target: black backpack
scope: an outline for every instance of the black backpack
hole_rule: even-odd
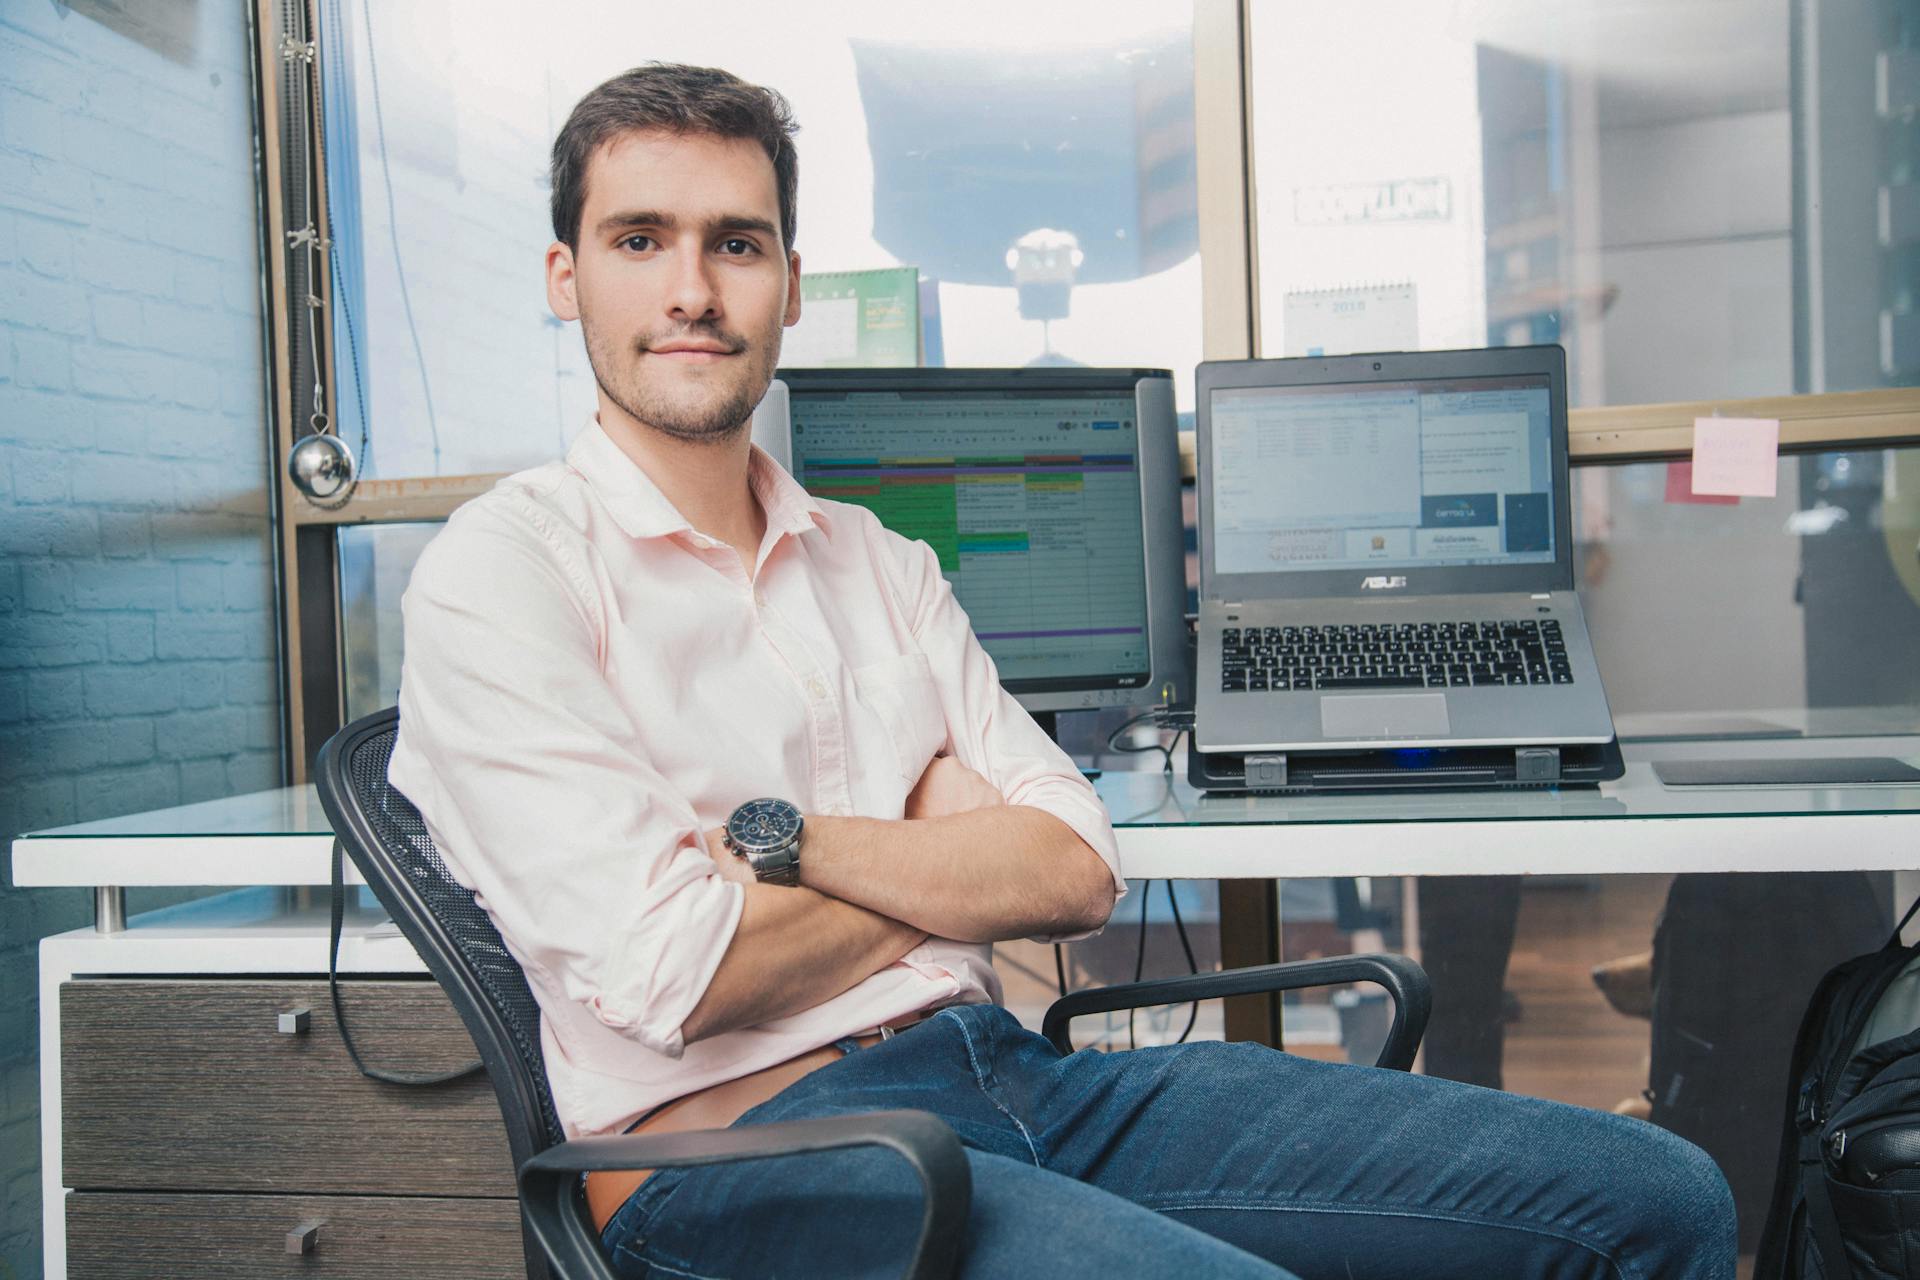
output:
[[[1920,945],[1901,946],[1898,934],[1920,907],[1916,901],[1882,948],[1842,963],[1826,974],[1810,1001],[1794,1046],[1784,1129],[1772,1201],[1757,1256],[1754,1280],[1895,1280],[1920,1273]]]

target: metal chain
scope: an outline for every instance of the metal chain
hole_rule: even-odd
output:
[[[315,290],[325,258],[332,245],[331,228],[319,226],[315,211],[314,184],[324,179],[323,121],[318,118],[321,89],[316,16],[311,0],[303,0],[298,7],[299,18],[305,25],[306,41],[286,34],[279,47],[290,74],[299,117],[314,148],[303,187],[303,226],[287,232],[288,254],[303,253],[305,269],[306,345],[313,376],[310,435],[332,434],[333,422],[327,406],[319,348],[320,313],[328,304]],[[349,503],[357,491],[360,478],[357,458],[353,476],[340,495],[332,499],[306,498],[314,506],[324,510],[338,510]],[[305,66],[303,71],[295,69],[296,62]]]

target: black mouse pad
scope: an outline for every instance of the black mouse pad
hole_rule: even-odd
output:
[[[1657,779],[1667,786],[1722,786],[1745,785],[1818,786],[1849,784],[1920,784],[1920,770],[1889,757],[1830,758],[1825,756],[1800,758],[1690,760],[1665,760],[1652,763]]]

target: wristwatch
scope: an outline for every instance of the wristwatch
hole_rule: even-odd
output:
[[[800,869],[800,848],[804,825],[800,809],[788,801],[772,798],[760,798],[744,803],[734,810],[727,821],[724,838],[727,847],[751,866],[757,879],[769,884],[798,885]]]

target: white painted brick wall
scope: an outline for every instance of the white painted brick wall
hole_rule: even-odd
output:
[[[233,5],[187,6],[199,24],[191,56],[173,59],[49,0],[0,0],[0,841],[28,830],[273,786],[278,778],[278,742],[250,114],[244,22]],[[86,922],[83,891],[15,891],[0,881],[0,1278],[40,1276],[35,939]]]

